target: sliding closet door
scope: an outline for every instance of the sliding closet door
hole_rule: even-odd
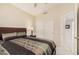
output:
[[[43,22],[44,22],[42,19],[38,18],[36,20],[36,28],[35,26],[36,30],[36,36],[40,38],[43,38],[44,34],[44,26]]]
[[[50,39],[53,40],[53,20],[49,18],[45,20],[44,29],[44,36],[46,39]]]
[[[49,15],[43,15],[41,16],[36,18],[36,33],[37,37],[47,39],[51,40],[49,39],[53,40],[53,20],[49,17],[47,16]]]

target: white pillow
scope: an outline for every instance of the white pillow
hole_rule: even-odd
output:
[[[5,40],[6,38],[16,36],[16,32],[12,33],[2,33],[2,39]]]
[[[16,36],[25,36],[27,34],[24,32],[18,32],[17,31]]]

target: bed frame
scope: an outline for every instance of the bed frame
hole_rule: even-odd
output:
[[[26,32],[26,28],[20,28],[8,27],[0,27],[0,33],[7,33],[18,32]]]

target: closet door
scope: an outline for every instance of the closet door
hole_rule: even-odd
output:
[[[44,35],[44,30],[43,26],[44,28],[43,20],[39,18],[37,18],[36,21],[36,28],[35,26],[36,30],[36,36],[39,38],[43,38],[44,37],[43,33]]]
[[[45,16],[41,16],[36,19],[36,33],[37,37],[46,39],[51,40],[49,39],[53,40],[53,20],[49,17],[47,16],[49,15],[43,15]]]
[[[45,39],[48,39],[53,40],[53,20],[49,18],[48,17],[45,21],[44,28],[44,35]]]

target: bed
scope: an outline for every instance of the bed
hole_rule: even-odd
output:
[[[27,31],[26,28],[20,28],[6,27],[0,27],[0,55],[55,55],[56,53],[56,44],[51,40],[45,40],[40,38],[34,37],[29,37],[26,35]]]

